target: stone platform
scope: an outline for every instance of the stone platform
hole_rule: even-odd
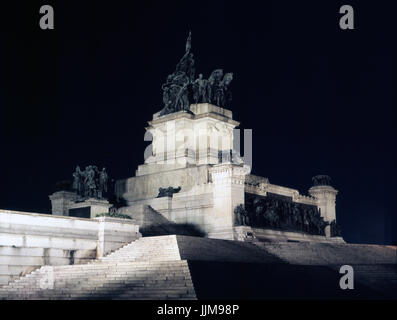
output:
[[[384,246],[326,243],[253,243],[183,236],[169,235],[170,236],[143,237],[100,259],[88,264],[70,266],[44,267],[0,289],[0,298],[5,299],[276,299],[397,299],[394,289],[397,282],[397,247]],[[352,265],[355,272],[355,290],[340,290],[339,285],[339,267],[344,264]]]

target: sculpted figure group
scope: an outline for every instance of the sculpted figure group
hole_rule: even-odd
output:
[[[237,225],[249,225],[253,227],[265,227],[286,230],[301,231],[312,234],[319,235],[325,235],[325,227],[329,224],[323,220],[318,209],[313,206],[304,205],[270,197],[257,197],[247,201],[245,209],[241,204],[235,211],[235,219]]]
[[[203,79],[203,75],[201,73],[198,78],[193,83],[193,97],[194,103],[210,103],[222,107],[226,107],[232,100],[232,94],[228,87],[233,79],[233,73],[227,73],[223,75],[223,69],[217,69],[211,73],[209,79]]]
[[[312,178],[313,186],[330,186],[331,184],[331,178],[329,176],[325,175],[317,175]]]
[[[79,166],[77,166],[75,171],[73,174],[73,183],[72,188],[77,194],[83,198],[94,198],[103,199],[105,194],[108,192],[108,183],[109,179],[105,167],[100,172],[96,166],[91,165],[86,167],[84,171],[81,170]]]
[[[189,34],[186,44],[186,50],[184,55],[176,66],[175,72],[169,75],[166,81],[162,86],[164,107],[159,115],[164,115],[183,110],[188,111],[190,107],[190,98],[192,95],[194,103],[210,103],[221,107],[225,107],[232,101],[232,96],[229,88],[230,84],[233,79],[233,73],[226,73],[224,76],[222,68],[214,70],[208,79],[204,79],[202,74],[195,80],[195,69],[193,55],[190,51],[191,49],[191,32]]]

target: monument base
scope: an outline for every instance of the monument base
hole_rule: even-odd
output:
[[[258,228],[253,228],[249,226],[238,226],[234,228],[234,240],[244,241],[248,241],[250,242],[254,241],[271,242],[306,242],[339,243],[345,243],[342,237],[332,237],[316,235],[300,232],[286,231],[270,229]]]
[[[109,213],[109,208],[113,206],[106,200],[102,200],[94,198],[90,198],[84,201],[75,203],[70,205],[69,210],[69,216],[75,217],[88,218],[94,218],[101,214]]]
[[[315,178],[315,184],[310,190],[311,197],[304,195],[295,189],[271,184],[268,178],[252,175],[250,167],[239,157],[234,144],[234,128],[240,124],[232,118],[232,111],[207,103],[191,104],[189,111],[178,111],[163,115],[156,113],[146,129],[152,138],[152,152],[138,168],[135,176],[117,181],[115,187],[116,196],[125,203],[125,207],[120,208],[119,212],[130,216],[143,227],[162,224],[162,220],[181,225],[185,224],[194,225],[209,237],[213,238],[245,241],[247,235],[235,229],[235,225],[248,224],[259,217],[259,225],[269,225],[266,220],[273,214],[277,214],[281,226],[294,221],[297,225],[306,223],[305,230],[313,231],[322,229],[321,221],[330,223],[335,220],[335,197],[338,191],[329,185],[320,185],[329,182],[323,175]],[[320,240],[325,237],[315,237],[301,233],[276,231],[272,234],[268,232],[262,236],[267,239],[301,239],[295,241],[307,241],[308,237]],[[326,236],[331,237],[330,228],[326,228]],[[168,194],[164,194],[164,190],[178,190]],[[255,232],[247,231],[250,238]],[[263,231],[255,233],[261,236]]]

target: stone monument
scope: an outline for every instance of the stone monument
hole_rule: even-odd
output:
[[[146,137],[150,137],[152,142],[145,152],[144,164],[138,166],[134,177],[117,181],[114,189],[117,204],[124,204],[119,208],[114,208],[118,214],[126,214],[145,226],[168,222],[180,224],[192,224],[209,237],[249,241],[262,238],[266,240],[323,241],[343,241],[340,235],[340,229],[336,222],[335,203],[337,192],[331,185],[331,178],[325,175],[315,176],[308,196],[301,195],[298,190],[271,184],[268,178],[252,175],[250,166],[241,159],[238,150],[233,150],[233,129],[239,125],[229,109],[232,98],[230,86],[233,79],[233,73],[224,73],[222,69],[215,69],[206,80],[202,73],[197,78],[192,50],[192,38],[189,32],[184,54],[162,87],[163,108],[148,122]],[[98,214],[107,213],[112,205],[106,199],[113,190],[108,189],[109,180],[105,167],[100,172],[97,167],[91,165],[82,170],[77,166],[73,176],[72,190],[62,190],[50,195],[53,214],[81,217],[94,217]]]
[[[193,55],[191,51],[191,34],[189,34],[185,54],[162,86],[164,108],[155,114],[146,128],[148,134],[152,139],[151,150],[142,165],[138,166],[134,177],[117,181],[115,188],[116,196],[127,204],[118,211],[132,217],[143,214],[143,208],[149,207],[163,217],[175,223],[192,223],[213,238],[244,240],[256,238],[268,238],[287,237],[300,240],[331,238],[329,225],[336,225],[335,216],[335,197],[337,192],[330,184],[330,179],[325,176],[316,176],[313,181],[314,185],[309,191],[310,196],[301,195],[298,190],[271,184],[268,179],[250,174],[250,167],[242,161],[237,150],[233,150],[233,129],[240,124],[233,119],[232,112],[226,108],[231,102],[230,84],[233,78],[233,73],[223,74],[223,69],[216,69],[206,80],[201,73],[196,80]],[[334,241],[344,241],[339,237],[334,237]]]

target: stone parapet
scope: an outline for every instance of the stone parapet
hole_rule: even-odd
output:
[[[88,219],[69,217],[5,210],[0,210],[0,286],[43,265],[61,265],[85,263],[91,260],[106,254],[140,237],[138,226],[129,220],[104,217],[93,219]]]

